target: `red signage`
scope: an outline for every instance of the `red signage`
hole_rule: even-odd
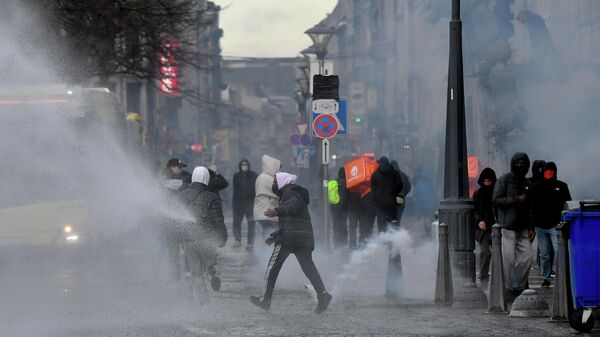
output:
[[[175,40],[161,40],[161,46],[162,52],[158,53],[159,67],[159,80],[158,84],[160,93],[171,96],[178,96],[180,95],[179,68],[176,64],[176,60],[175,55],[179,48],[179,43]]]
[[[322,139],[328,139],[334,137],[337,133],[339,126],[335,117],[329,114],[321,114],[317,117],[316,117],[313,123],[313,128],[315,135]]]

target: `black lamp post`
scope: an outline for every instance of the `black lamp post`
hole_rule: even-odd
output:
[[[444,195],[439,212],[440,222],[448,224],[450,253],[454,269],[454,277],[463,282],[470,283],[475,283],[475,233],[472,203],[469,196],[468,179],[466,132],[465,113],[462,45],[462,24],[460,18],[460,0],[452,0],[452,17],[450,23],[450,43],[447,100],[445,160]]]

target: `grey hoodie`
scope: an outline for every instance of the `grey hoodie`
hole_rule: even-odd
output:
[[[256,191],[256,195],[254,205],[254,220],[265,220],[278,221],[278,218],[270,218],[265,216],[264,214],[267,209],[275,209],[279,204],[279,197],[273,193],[272,188],[276,173],[279,171],[281,165],[279,160],[276,159],[265,154],[262,158],[262,172],[257,178],[255,187]]]

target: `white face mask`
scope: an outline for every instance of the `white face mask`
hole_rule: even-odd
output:
[[[247,165],[242,165],[241,168],[242,171],[245,172],[249,170],[249,166]]]

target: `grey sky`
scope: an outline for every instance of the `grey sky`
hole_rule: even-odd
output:
[[[337,0],[212,0],[222,7],[220,22],[224,35],[222,42],[223,56],[232,56],[275,57],[289,57],[296,56],[298,52],[311,44],[310,39],[303,32],[320,21],[334,9]]]

